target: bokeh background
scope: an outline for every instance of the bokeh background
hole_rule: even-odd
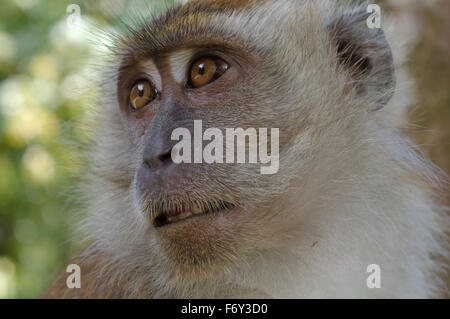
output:
[[[79,249],[70,238],[77,221],[79,210],[74,189],[82,162],[79,147],[86,139],[80,124],[87,120],[86,105],[92,103],[98,93],[88,80],[95,74],[93,67],[99,54],[99,43],[85,31],[94,25],[101,30],[107,30],[132,16],[136,1],[118,0],[67,1],[55,0],[1,0],[0,5],[0,298],[36,298],[73,253]],[[405,130],[445,172],[450,173],[450,0],[395,0],[381,2],[384,9],[390,11],[398,22],[414,34],[413,48],[408,67],[417,84],[416,102],[409,115],[410,124]],[[81,22],[81,28],[68,24],[67,8],[71,4],[78,4],[84,20],[89,17],[89,24]],[[171,4],[173,0],[147,0],[146,7],[149,12],[158,12]]]

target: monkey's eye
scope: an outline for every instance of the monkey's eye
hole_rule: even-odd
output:
[[[219,78],[229,69],[229,65],[224,61],[218,58],[210,57],[206,57],[196,60],[192,65],[190,71],[188,85],[194,88],[199,88],[213,82]]]
[[[130,93],[130,105],[133,110],[138,110],[144,107],[154,100],[157,96],[157,92],[153,86],[149,81],[145,80],[138,80],[134,85]]]

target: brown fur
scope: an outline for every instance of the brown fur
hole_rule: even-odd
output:
[[[113,282],[103,274],[101,272],[102,267],[106,264],[105,259],[106,258],[99,256],[84,258],[82,252],[80,255],[72,259],[68,264],[76,264],[80,266],[83,280],[82,281],[82,287],[71,289],[67,287],[66,280],[69,275],[64,268],[55,280],[46,290],[42,295],[42,298],[56,299],[75,298],[73,299],[86,298],[118,298],[124,295],[121,286],[114,282]]]
[[[202,0],[200,1],[191,1],[184,5],[176,6],[170,9],[163,15],[146,25],[142,30],[131,37],[124,40],[124,46],[127,52],[136,54],[140,52],[143,56],[154,56],[171,50],[175,47],[180,48],[193,44],[200,45],[202,42],[210,44],[215,43],[227,43],[229,46],[236,42],[237,38],[232,41],[227,41],[228,36],[224,34],[219,26],[211,25],[211,20],[218,14],[226,13],[231,15],[233,12],[249,10],[256,4],[260,5],[267,0]]]

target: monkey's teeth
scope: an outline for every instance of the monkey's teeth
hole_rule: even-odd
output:
[[[174,222],[185,219],[193,215],[197,215],[202,214],[205,212],[197,205],[193,205],[191,208],[183,212],[179,213],[177,213],[167,214],[167,218],[168,222]]]
[[[190,217],[192,215],[193,215],[191,211],[187,211],[182,213],[181,213],[175,216],[168,216],[168,221],[171,222],[177,221]]]
[[[191,207],[192,214],[199,214],[203,213],[202,209],[197,205],[195,205],[197,204],[193,205],[192,209]]]
[[[231,205],[223,205],[222,207],[215,210],[202,210],[201,205],[194,204],[193,206],[187,207],[185,211],[176,210],[172,211],[161,212],[161,214],[155,218],[154,223],[157,227],[164,226],[164,225],[180,221],[188,218],[192,216],[207,214],[218,212],[224,210],[230,209]]]

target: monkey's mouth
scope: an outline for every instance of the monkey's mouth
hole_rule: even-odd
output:
[[[213,205],[205,205],[209,208],[203,208],[199,205],[193,205],[186,207],[177,209],[169,210],[160,210],[160,212],[154,219],[152,224],[156,227],[161,227],[180,222],[185,220],[202,216],[221,212],[234,209],[236,205],[224,202]]]

